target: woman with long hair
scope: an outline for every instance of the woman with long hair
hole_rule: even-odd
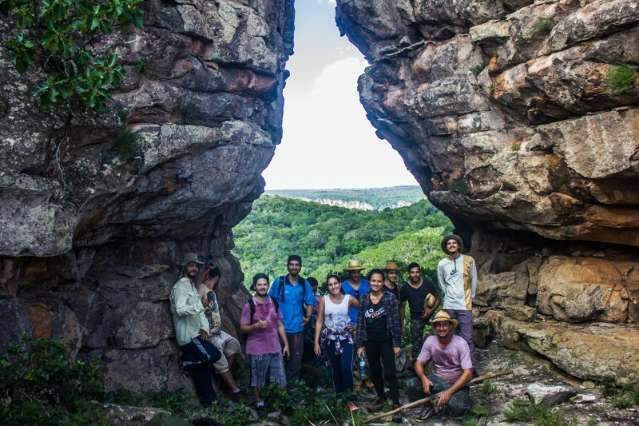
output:
[[[384,406],[386,398],[384,388],[384,381],[388,384],[394,408],[399,406],[399,387],[395,367],[395,359],[400,353],[400,343],[401,339],[399,305],[396,297],[392,293],[383,291],[385,275],[381,269],[373,269],[368,276],[371,291],[361,302],[357,331],[357,355],[361,356],[365,354],[369,363],[370,376],[374,384],[377,395],[376,401],[370,405],[371,411],[379,410]],[[393,421],[401,420],[401,416],[393,417]]]
[[[349,307],[359,308],[359,302],[353,297],[343,293],[340,280],[337,275],[332,274],[327,277],[327,285],[328,293],[319,299],[318,313],[315,326],[314,349],[317,356],[324,354],[331,366],[335,390],[338,396],[343,395],[351,399],[347,403],[349,410],[354,411],[359,409],[353,401],[353,357],[354,353],[353,332],[349,316]]]

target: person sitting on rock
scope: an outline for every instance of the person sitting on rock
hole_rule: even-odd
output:
[[[216,400],[216,394],[211,382],[215,364],[221,357],[221,353],[209,340],[209,323],[205,315],[205,309],[194,283],[199,271],[199,266],[203,264],[195,253],[186,254],[182,263],[181,278],[173,285],[170,296],[171,310],[175,329],[176,339],[182,353],[182,367],[189,372],[193,382],[195,390],[203,406],[207,406]]]
[[[455,416],[466,415],[472,408],[468,383],[473,378],[473,366],[469,346],[463,338],[454,334],[454,329],[458,326],[458,321],[450,316],[447,312],[442,310],[438,312],[430,322],[434,329],[435,334],[428,337],[423,345],[415,363],[415,371],[421,383],[422,390],[425,395],[438,395],[433,403],[436,411],[445,409],[446,413]],[[434,369],[432,373],[426,376],[424,368],[429,362],[433,363]]]
[[[209,324],[209,340],[221,353],[221,357],[214,365],[216,373],[220,375],[230,391],[232,399],[236,400],[240,394],[240,390],[236,383],[230,370],[231,361],[241,353],[241,347],[239,342],[236,338],[222,330],[222,324],[220,312],[215,289],[220,279],[220,269],[214,265],[209,265],[203,276],[202,281],[198,288],[198,292],[205,307],[205,311]]]
[[[289,356],[289,345],[278,302],[268,295],[269,282],[267,274],[258,273],[253,278],[251,288],[255,293],[243,307],[240,322],[240,331],[249,335],[246,342],[246,352],[249,358],[250,370],[250,385],[255,388],[256,406],[259,410],[264,408],[264,402],[260,396],[260,391],[268,382],[285,388],[287,381],[284,366],[283,356]]]
[[[460,236],[452,234],[444,237],[441,244],[443,251],[448,255],[438,263],[437,274],[439,285],[444,294],[443,307],[451,317],[459,320],[459,334],[467,343],[470,349],[474,368],[476,369],[477,357],[473,340],[473,327],[472,304],[475,296],[477,284],[477,273],[475,261],[471,256],[462,254],[464,244]]]

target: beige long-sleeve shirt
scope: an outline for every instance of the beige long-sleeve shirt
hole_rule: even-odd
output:
[[[171,293],[171,310],[176,334],[176,338],[178,345],[184,345],[190,343],[193,338],[199,335],[201,330],[209,332],[209,324],[205,314],[205,310],[197,290],[191,281],[188,277],[183,277],[174,284]]]

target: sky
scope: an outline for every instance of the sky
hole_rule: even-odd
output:
[[[276,149],[275,156],[263,175],[266,181],[266,189],[302,189],[382,187],[416,184],[414,177],[408,172],[400,156],[388,143],[377,138],[374,127],[368,121],[357,92],[357,79],[367,64],[360,52],[344,37],[340,37],[335,22],[335,0],[296,0],[295,54],[288,61],[287,67],[291,73],[284,90],[285,104],[283,126],[284,132],[282,142]]]

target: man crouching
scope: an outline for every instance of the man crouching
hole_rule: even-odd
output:
[[[415,363],[415,371],[421,382],[423,392],[427,395],[440,394],[433,403],[436,411],[444,409],[446,413],[455,416],[467,414],[472,406],[469,388],[466,384],[473,378],[473,366],[469,347],[465,340],[459,336],[453,334],[455,328],[458,324],[457,320],[451,318],[447,312],[442,310],[438,312],[430,322],[433,326],[435,333],[427,338]],[[427,376],[424,371],[424,367],[429,361],[433,361],[434,371]]]

